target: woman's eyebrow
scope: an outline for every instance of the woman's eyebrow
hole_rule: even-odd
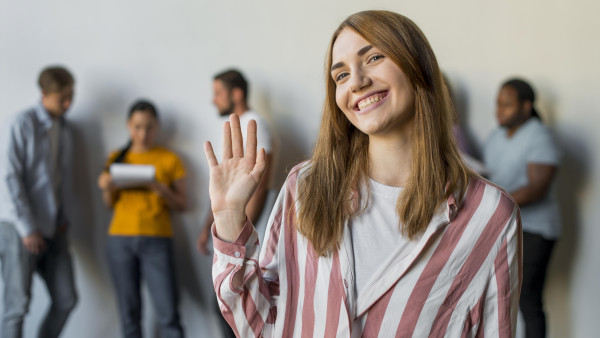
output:
[[[336,69],[344,66],[344,63],[343,62],[339,62],[337,63],[331,67],[330,71],[332,72]]]
[[[372,45],[368,45],[360,49],[357,53],[358,56],[362,56],[366,53],[371,49],[374,47]]]
[[[356,54],[360,57],[367,53],[367,52],[373,48],[373,46],[371,45],[367,45],[359,50]],[[334,71],[334,70],[343,66],[345,64],[342,62],[338,62],[332,66],[330,71]]]

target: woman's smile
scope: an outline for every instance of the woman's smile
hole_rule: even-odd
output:
[[[354,106],[354,110],[360,114],[366,113],[366,112],[371,110],[383,104],[388,95],[389,91],[385,90],[387,91],[382,91],[371,94],[367,94],[365,98],[358,99]]]

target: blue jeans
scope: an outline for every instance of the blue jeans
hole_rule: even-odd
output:
[[[39,330],[38,337],[58,337],[70,313],[75,306],[77,301],[71,256],[68,250],[68,245],[66,234],[59,234],[51,239],[46,239],[47,248],[43,253],[36,255],[29,253],[24,246],[21,238],[13,225],[5,222],[0,222],[0,259],[2,263],[2,276],[4,283],[4,312],[2,318],[1,338],[21,338],[23,331],[23,320],[28,311],[30,301],[32,274],[37,271],[46,284],[51,300],[51,305]]]
[[[141,325],[140,326],[142,307],[140,289],[142,277],[146,283],[154,305],[163,338],[179,338],[184,336],[179,317],[177,290],[173,260],[172,239],[161,237],[127,236],[109,236],[107,243],[107,256],[118,299],[118,303],[124,337],[129,338],[142,338]]]

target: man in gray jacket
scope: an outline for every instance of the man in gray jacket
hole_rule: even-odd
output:
[[[69,222],[67,208],[75,202],[71,185],[73,161],[73,149],[71,130],[64,117],[71,105],[73,98],[74,80],[69,71],[61,67],[48,67],[41,72],[38,82],[41,90],[41,101],[33,107],[17,115],[3,135],[0,153],[0,256],[4,286],[4,300],[0,336],[4,338],[21,338],[23,329],[23,321],[29,307],[32,276],[37,271],[46,285],[52,302],[39,330],[39,337],[58,337],[70,313],[77,301],[71,257],[68,248],[66,233]]]

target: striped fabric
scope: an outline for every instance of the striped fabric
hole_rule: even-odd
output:
[[[262,249],[252,224],[247,222],[237,240],[231,243],[219,240],[213,227],[215,251],[213,266],[213,281],[221,311],[238,337],[514,337],[522,272],[521,227],[518,207],[507,193],[480,178],[473,178],[459,207],[454,196],[441,206],[411,254],[400,258],[393,255],[384,264],[386,268],[359,294],[355,294],[354,279],[354,263],[349,228],[345,232],[338,251],[326,257],[319,257],[305,238],[296,231],[296,182],[303,169],[293,170],[279,196],[269,222]]]

